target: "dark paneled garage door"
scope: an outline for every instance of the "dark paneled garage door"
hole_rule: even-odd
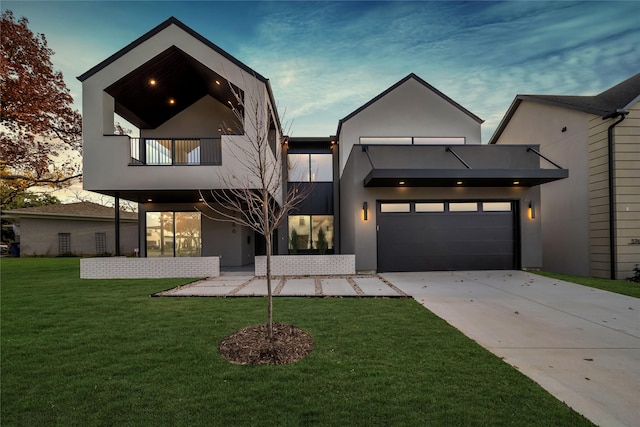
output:
[[[400,202],[378,203],[377,226],[378,271],[488,270],[493,269],[517,269],[516,241],[514,203],[510,202],[451,202]]]

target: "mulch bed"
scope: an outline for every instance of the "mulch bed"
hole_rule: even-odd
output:
[[[267,332],[267,325],[263,324],[246,327],[229,335],[222,340],[219,346],[219,353],[230,362],[236,364],[285,364],[295,362],[303,358],[313,350],[314,345],[313,338],[305,331],[293,325],[273,322],[272,326],[273,330],[273,341],[269,340]]]

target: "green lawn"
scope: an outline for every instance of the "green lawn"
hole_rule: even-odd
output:
[[[179,425],[236,426],[360,425],[365,426],[413,425],[454,426],[578,426],[593,425],[527,378],[410,299],[336,299],[275,298],[275,321],[291,322],[314,335],[315,348],[310,355],[296,364],[273,366],[232,366],[217,354],[217,344],[224,336],[244,326],[263,322],[266,310],[265,298],[151,298],[149,294],[175,286],[185,280],[80,280],[78,259],[1,259],[1,421],[3,426]]]
[[[640,283],[637,283],[625,280],[616,280],[577,276],[545,272],[532,272],[544,276],[587,286],[632,297],[640,298]]]

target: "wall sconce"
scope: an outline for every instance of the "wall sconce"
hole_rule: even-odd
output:
[[[528,213],[529,219],[535,219],[535,207],[533,202],[531,201],[530,200],[528,207]]]
[[[368,203],[365,201],[363,204],[362,208],[363,212],[363,220],[366,221],[368,220]]]

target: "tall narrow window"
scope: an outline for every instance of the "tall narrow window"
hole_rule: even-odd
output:
[[[176,256],[201,256],[201,216],[200,212],[175,212],[175,246],[176,244],[175,251]]]
[[[58,254],[62,256],[67,255],[71,255],[71,234],[69,233],[58,233],[58,245],[59,247]]]
[[[99,256],[108,254],[107,253],[107,249],[106,234],[105,232],[96,232],[95,235],[96,251],[96,255],[100,255]]]

